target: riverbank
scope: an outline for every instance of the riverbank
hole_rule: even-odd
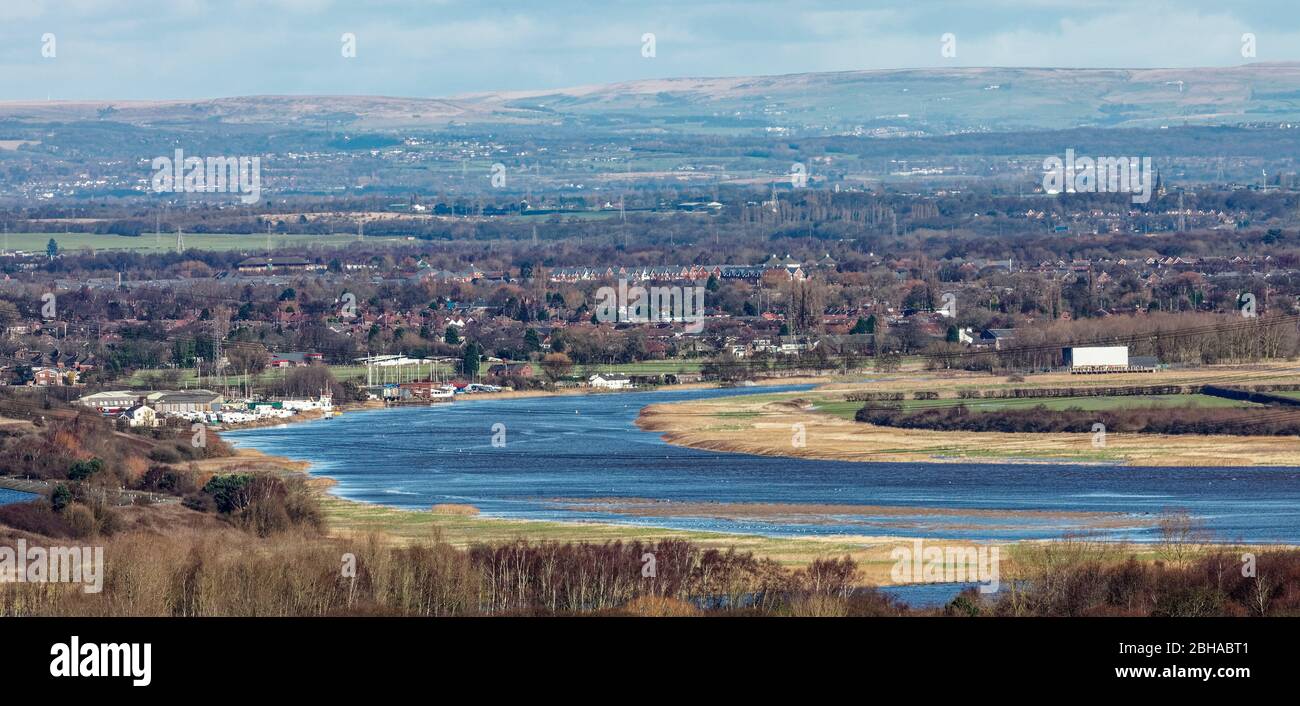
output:
[[[1093,434],[932,431],[879,426],[853,421],[852,416],[866,394],[894,394],[911,401],[919,391],[948,397],[914,405],[990,405],[989,399],[957,399],[958,389],[981,389],[1197,384],[1244,379],[1253,383],[1282,384],[1300,382],[1293,366],[1222,366],[1184,371],[1166,371],[1141,376],[1123,375],[1071,376],[1064,374],[1033,376],[1024,382],[958,372],[915,373],[861,384],[826,383],[811,391],[657,404],[644,407],[636,422],[641,429],[659,433],[667,443],[704,450],[810,459],[863,462],[980,463],[1097,463],[1138,466],[1248,467],[1294,466],[1300,456],[1300,439],[1288,436],[1182,435],[1108,433],[1101,438]],[[1089,398],[1060,399],[990,400],[996,404],[1090,404]]]
[[[0,506],[8,504],[27,502],[41,497],[45,489],[18,479],[0,478]]]
[[[578,521],[538,521],[484,517],[470,505],[441,505],[415,511],[337,497],[328,492],[335,482],[325,477],[309,476],[308,485],[317,491],[329,537],[362,546],[373,542],[393,546],[408,546],[440,541],[462,550],[475,543],[496,544],[518,541],[593,543],[683,539],[710,550],[747,552],[796,570],[820,559],[852,558],[858,564],[860,585],[903,586],[891,573],[897,564],[897,551],[913,552],[917,543],[950,551],[972,548],[997,549],[1004,582],[1040,560],[1042,551],[1053,544],[1047,541],[979,542],[935,537],[851,534],[791,538],[732,533],[679,530],[640,525]],[[1085,526],[1099,528],[1118,522],[1134,523],[1107,513],[980,510],[955,512],[950,509],[749,503],[674,503],[621,498],[572,500],[574,506],[596,504],[608,511],[644,517],[668,517],[685,514],[737,517],[768,517],[807,514],[876,512],[901,516],[913,513],[929,517],[931,529],[951,531],[960,527],[943,525],[944,518],[977,517],[989,522],[1013,517],[1046,519],[1065,518],[1082,520]],[[1239,544],[1197,544],[1175,549],[1164,543],[1137,544],[1076,539],[1071,542],[1088,544],[1111,557],[1133,557],[1142,562],[1167,561],[1175,554],[1185,559],[1217,551],[1267,551],[1279,547]],[[302,474],[310,469],[306,462],[241,448],[233,458],[201,460],[200,467],[211,472],[260,472]]]
[[[270,417],[229,425],[222,425],[218,427],[218,431],[232,431],[281,426],[287,424],[319,420],[325,417],[322,410],[310,409],[312,410],[301,410],[288,417]],[[385,408],[383,403],[376,400],[362,402],[352,402],[335,405],[333,409],[335,415]]]
[[[958,386],[990,381],[990,377],[913,374],[866,383],[837,380],[813,390],[759,390],[714,397],[700,394],[624,397],[618,392],[552,403],[524,400],[508,405],[471,405],[458,413],[416,409],[384,412],[373,424],[365,415],[287,432],[254,432],[268,451],[290,457],[306,454],[347,486],[349,500],[328,492],[334,481],[314,477],[331,536],[348,540],[405,544],[439,539],[458,547],[515,540],[593,542],[681,538],[718,550],[738,549],[797,568],[817,559],[850,555],[863,566],[866,583],[889,584],[894,550],[909,547],[915,536],[946,547],[998,546],[1007,561],[1048,538],[1084,533],[1117,546],[1136,539],[1130,553],[1152,557],[1159,534],[1154,523],[1180,501],[1179,483],[1198,484],[1194,477],[1171,476],[1157,484],[1133,484],[1103,468],[1072,476],[1072,486],[1026,494],[1036,478],[1028,468],[982,484],[966,470],[880,469],[907,483],[875,483],[852,468],[808,468],[807,484],[790,475],[796,467],[772,460],[731,456],[715,458],[669,448],[630,428],[657,406],[677,410],[682,405],[774,405],[780,413],[814,414],[853,427],[842,415],[845,391],[913,384]],[[241,472],[280,466],[283,473],[307,471],[307,463],[243,450],[233,459],[213,460],[213,472]],[[1277,534],[1276,517],[1239,516],[1227,515],[1258,529],[1245,535],[1225,532],[1214,536],[1269,542],[1292,538],[1292,533]],[[1225,499],[1271,497],[1259,477],[1242,480]],[[715,406],[710,412],[729,424],[767,420]],[[500,450],[487,441],[496,422],[509,429],[509,444]],[[748,435],[789,442],[789,426]],[[1189,498],[1196,511],[1223,518],[1225,509]],[[721,493],[709,479],[719,473],[733,480]],[[696,428],[708,427],[698,416],[686,416]],[[516,442],[531,461],[517,462]],[[966,489],[954,497],[951,483]],[[1003,487],[1016,498],[1009,506]],[[491,394],[469,399],[501,399]]]
[[[611,390],[588,387],[577,387],[548,390],[515,390],[492,393],[478,393],[459,395],[454,398],[455,402],[483,400],[520,399],[528,398],[634,394],[650,392],[713,389],[730,389],[738,386],[712,382],[695,382],[640,388],[631,388],[623,390]],[[826,375],[764,378],[746,382],[744,387],[767,387],[801,385],[819,385],[838,380],[839,376]]]
[[[732,387],[713,382],[699,382],[660,386],[652,388],[635,388],[624,390],[607,390],[584,387],[565,388],[549,390],[507,390],[499,392],[482,392],[456,395],[450,402],[432,401],[414,402],[396,405],[416,407],[432,404],[464,403],[499,400],[600,395],[614,395],[676,390],[721,389]],[[304,410],[290,417],[262,419],[221,427],[217,430],[235,431],[281,426],[319,420],[325,416],[319,410]],[[749,382],[752,387],[762,387],[823,384],[836,376],[799,376],[784,378],[768,378]],[[391,408],[380,400],[368,400],[361,402],[348,402],[334,406],[336,415]]]
[[[803,567],[816,560],[849,556],[860,564],[863,585],[894,585],[889,573],[896,560],[890,556],[895,549],[912,547],[913,538],[896,536],[842,535],[794,538],[682,530],[617,523],[541,521],[484,517],[469,505],[439,506],[422,510],[410,510],[342,498],[327,492],[336,483],[327,477],[309,476],[308,485],[317,492],[326,521],[326,533],[332,537],[361,543],[373,541],[401,546],[440,541],[461,549],[475,543],[504,543],[518,540],[568,542],[654,541],[684,538],[712,550],[749,552],[791,568]],[[310,463],[240,447],[234,456],[196,462],[197,468],[210,473],[263,473],[301,474],[309,472]],[[985,543],[942,539],[944,547],[998,547],[1006,561],[1014,562],[1018,542]],[[718,507],[718,511],[735,512],[736,507]]]

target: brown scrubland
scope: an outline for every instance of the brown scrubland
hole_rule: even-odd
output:
[[[859,565],[849,558],[815,560],[804,568],[791,569],[749,553],[702,548],[689,541],[576,543],[518,541],[456,548],[436,539],[400,547],[375,534],[361,541],[327,537],[309,524],[295,524],[261,538],[255,525],[247,528],[180,507],[172,507],[168,518],[135,509],[111,535],[92,538],[106,549],[103,592],[88,595],[78,585],[21,583],[0,586],[0,616],[336,616],[359,615],[440,616],[605,614],[671,616],[710,615],[838,616],[938,615],[1076,616],[1300,615],[1300,552],[1281,549],[1258,552],[1253,561],[1253,576],[1245,576],[1242,552],[1168,544],[1154,560],[1137,558],[1145,549],[1074,539],[1018,547],[1013,571],[1000,577],[1005,590],[988,598],[971,589],[940,608],[912,609],[859,582]],[[16,517],[10,510],[3,519],[6,525]],[[24,531],[30,542],[42,538]]]

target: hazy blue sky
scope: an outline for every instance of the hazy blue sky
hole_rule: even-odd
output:
[[[557,0],[0,0],[0,100],[193,98],[271,93],[317,93],[440,96],[500,89],[534,89],[657,77],[769,74],[850,69],[951,66],[1183,67],[1241,65],[1241,35],[1249,31],[1257,36],[1257,61],[1300,61],[1300,7],[1295,0],[1251,2],[1073,0],[882,1],[668,0],[582,2]],[[347,31],[357,36],[357,58],[342,58],[340,36]],[[950,32],[957,36],[956,58],[941,57],[940,36]],[[642,57],[643,34],[656,34],[656,57]],[[42,57],[42,35],[54,34],[56,57]]]

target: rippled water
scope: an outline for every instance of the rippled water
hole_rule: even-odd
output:
[[[410,407],[350,413],[334,419],[228,433],[223,436],[236,444],[312,462],[312,473],[336,478],[335,494],[351,499],[407,508],[425,508],[438,503],[471,503],[487,515],[534,519],[607,521],[782,536],[841,534],[952,537],[983,539],[1049,538],[1084,528],[1077,520],[1058,517],[935,516],[924,512],[854,513],[814,518],[633,517],[590,508],[574,510],[553,501],[558,498],[633,498],[703,502],[816,503],[924,508],[1119,512],[1117,525],[1098,530],[1110,537],[1141,541],[1155,539],[1151,517],[1169,508],[1184,508],[1201,519],[1220,541],[1300,543],[1300,468],[1143,468],[1094,465],[870,463],[801,460],[704,451],[671,446],[632,424],[644,404],[793,389],[769,387],[462,401],[435,407]],[[492,447],[493,424],[505,425],[506,447]]]
[[[29,501],[34,499],[39,496],[34,494],[2,488],[0,488],[0,505]]]

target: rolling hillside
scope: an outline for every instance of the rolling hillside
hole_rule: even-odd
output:
[[[546,91],[481,93],[448,98],[412,98],[357,96],[260,96],[161,102],[0,102],[0,118],[35,122],[101,120],[144,126],[209,123],[379,130],[507,123],[606,128],[614,130],[735,131],[799,130],[805,132],[895,135],[1086,127],[1160,127],[1165,125],[1300,121],[1300,64],[1256,64],[1235,67],[1179,69],[1140,69],[965,68],[861,71],[752,77],[644,80]]]

